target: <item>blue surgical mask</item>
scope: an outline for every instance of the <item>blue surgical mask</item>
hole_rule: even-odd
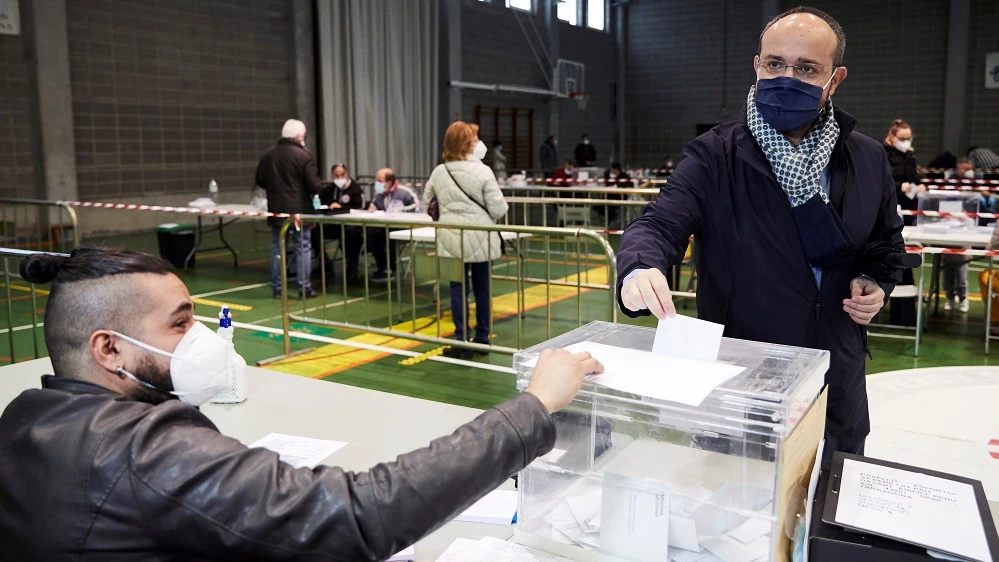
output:
[[[789,132],[801,129],[819,117],[821,97],[825,87],[810,84],[792,77],[781,76],[775,78],[759,79],[757,83],[755,103],[760,115],[778,132]]]
[[[376,194],[380,194],[384,193],[385,189],[385,185],[384,183],[380,181],[376,181],[374,184],[374,190]]]

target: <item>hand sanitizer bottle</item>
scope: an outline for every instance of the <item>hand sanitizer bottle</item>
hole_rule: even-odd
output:
[[[240,403],[246,400],[245,378],[244,373],[246,362],[233,348],[230,366],[230,386],[226,391],[212,399],[211,403],[224,404]],[[219,314],[219,327],[216,333],[231,344],[233,339],[233,329],[229,306],[223,306]]]
[[[209,195],[214,204],[218,205],[218,185],[216,181],[212,179],[209,184]]]
[[[319,210],[322,204],[319,196],[318,194],[313,196],[312,203],[314,210]]]

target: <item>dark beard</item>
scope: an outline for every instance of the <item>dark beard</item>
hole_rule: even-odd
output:
[[[135,382],[132,388],[127,394],[132,399],[155,405],[178,398],[168,392],[174,390],[169,370],[161,371],[152,358],[144,357],[137,368],[131,371],[138,379],[153,385],[162,390],[152,390]]]

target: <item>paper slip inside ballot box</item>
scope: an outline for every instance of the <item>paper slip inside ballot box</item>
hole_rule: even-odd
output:
[[[669,492],[667,486],[656,481],[638,479],[607,472],[604,477],[601,508],[600,544],[602,548],[613,555],[636,560],[660,560],[667,554],[669,533]]]
[[[697,407],[717,387],[743,371],[743,367],[671,356],[665,356],[646,351],[619,347],[588,341],[568,345],[565,349],[573,353],[588,352],[604,366],[604,374],[588,376],[589,381],[609,388],[651,398],[690,405]],[[525,367],[533,367],[537,362],[536,358],[525,363]]]
[[[415,562],[415,547],[411,546],[406,549],[397,553],[386,560],[386,562]]]
[[[843,463],[842,475],[835,518],[837,524],[983,562],[992,560],[974,490],[970,484],[885,466],[845,459]]]
[[[312,468],[337,451],[346,446],[346,442],[333,441],[276,433],[272,433],[247,446],[251,448],[264,448],[278,453],[282,461],[296,468],[308,467]]]
[[[659,320],[656,332],[652,351],[657,354],[713,362],[717,361],[719,350],[724,329],[724,325],[706,321],[691,317],[679,315]]]
[[[456,517],[455,521],[504,525],[511,525],[518,508],[518,496],[516,491],[508,490],[497,490],[488,494],[461,514]]]

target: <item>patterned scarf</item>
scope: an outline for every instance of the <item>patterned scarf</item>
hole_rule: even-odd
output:
[[[826,106],[820,111],[819,118],[798,146],[794,147],[787,139],[760,116],[755,103],[755,85],[750,90],[747,102],[748,125],[752,134],[762,149],[779,183],[788,195],[793,207],[801,205],[818,193],[824,202],[828,204],[828,197],[820,183],[821,174],[828,165],[832,151],[838,139],[840,130],[837,122],[833,117],[833,108],[831,99],[827,100]]]

